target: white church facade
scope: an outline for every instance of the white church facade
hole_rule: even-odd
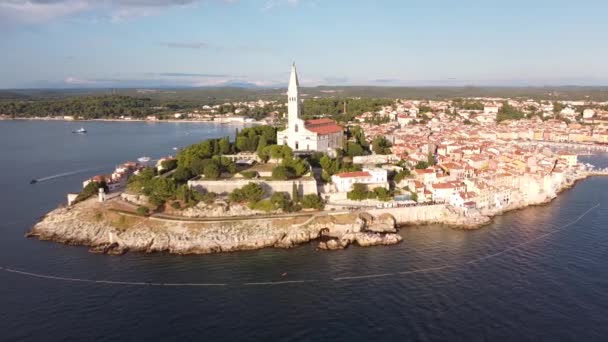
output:
[[[343,140],[343,128],[334,121],[330,119],[317,119],[304,121],[300,119],[301,109],[299,94],[299,85],[296,68],[294,63],[292,67],[288,89],[288,121],[286,129],[277,133],[277,144],[282,145],[288,145],[292,150],[302,152],[310,151],[329,152],[333,150],[342,148]]]

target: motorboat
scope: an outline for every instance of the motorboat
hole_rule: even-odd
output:
[[[144,163],[146,163],[150,161],[151,159],[150,157],[144,156],[139,158],[138,157],[138,161]]]
[[[79,129],[72,132],[72,133],[81,134],[86,134],[87,132],[88,131],[84,128],[83,127],[79,128]]]

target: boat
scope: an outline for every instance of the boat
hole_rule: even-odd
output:
[[[81,128],[77,130],[72,132],[73,133],[82,134],[86,134],[87,132],[87,130],[85,128],[81,127]]]
[[[150,161],[152,159],[149,157],[146,156],[138,158],[138,161],[144,163],[146,163]]]
[[[34,184],[37,183],[37,179],[32,179],[30,182],[30,184]]]
[[[172,147],[174,148],[172,149],[177,151],[178,149],[178,147]]]

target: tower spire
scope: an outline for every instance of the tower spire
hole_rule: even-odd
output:
[[[299,86],[299,84],[296,67],[295,60],[292,65],[290,78],[288,90],[289,92],[296,91]]]

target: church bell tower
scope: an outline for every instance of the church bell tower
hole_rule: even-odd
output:
[[[288,120],[289,130],[294,132],[298,132],[299,128],[298,126],[299,122],[300,112],[299,85],[295,62],[292,65],[287,95],[288,95]]]

